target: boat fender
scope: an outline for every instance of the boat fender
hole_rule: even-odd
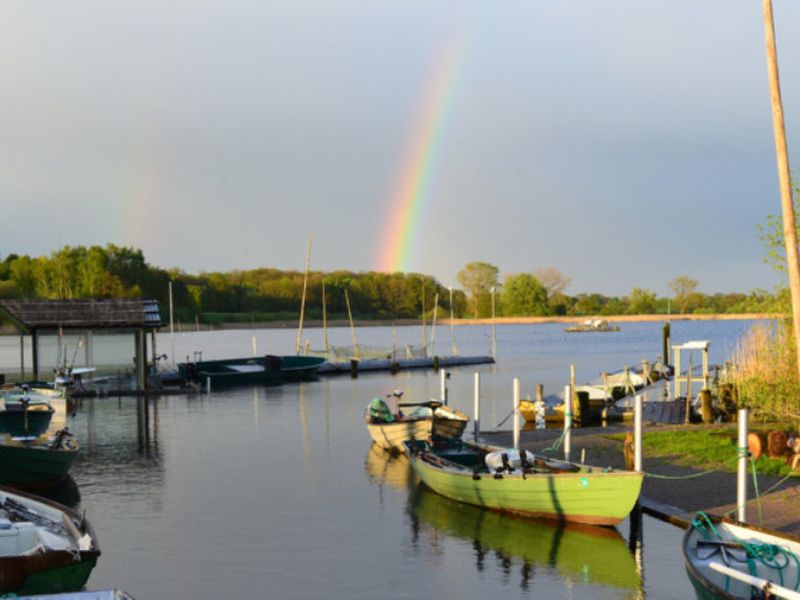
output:
[[[477,481],[481,479],[478,469],[475,469],[473,470],[472,479]]]

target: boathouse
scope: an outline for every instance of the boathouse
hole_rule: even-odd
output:
[[[141,391],[146,388],[147,340],[147,332],[153,334],[162,323],[157,299],[75,299],[71,300],[0,300],[0,312],[15,324],[20,333],[21,371],[24,379],[25,336],[30,335],[32,362],[32,379],[39,380],[39,339],[42,334],[59,334],[71,330],[87,331],[87,357],[91,346],[91,332],[99,330],[134,334],[134,349],[137,389]]]

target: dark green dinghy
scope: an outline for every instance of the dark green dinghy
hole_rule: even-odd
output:
[[[177,366],[185,379],[203,384],[210,378],[212,385],[267,384],[275,384],[312,379],[319,368],[326,360],[321,357],[288,355],[288,356],[267,355],[260,357],[241,358],[181,363]]]
[[[0,484],[28,487],[40,487],[50,485],[66,478],[79,450],[78,442],[67,429],[56,432],[52,437],[42,436],[37,438],[4,436],[0,441]]]

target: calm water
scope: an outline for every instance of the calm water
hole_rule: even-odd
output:
[[[410,400],[438,396],[440,378],[433,372],[365,375],[356,380],[340,377],[274,388],[248,387],[189,397],[167,397],[148,400],[146,421],[141,401],[132,398],[84,400],[69,422],[83,446],[73,472],[77,488],[62,490],[62,500],[81,503],[99,535],[103,554],[90,580],[90,588],[122,587],[139,599],[300,598],[522,598],[543,597],[606,598],[683,598],[692,595],[679,550],[681,531],[645,517],[641,552],[630,551],[628,522],[615,529],[579,528],[562,530],[453,503],[419,487],[403,458],[389,460],[372,450],[361,420],[366,401],[400,387]],[[621,334],[565,334],[561,325],[497,326],[498,365],[482,367],[484,425],[489,428],[510,410],[512,377],[521,377],[524,394],[540,381],[553,394],[566,382],[570,362],[575,362],[579,382],[660,353],[661,323],[625,324]],[[159,337],[159,350],[182,357],[202,348],[206,358],[252,354],[254,335],[258,352],[292,353],[296,332],[287,329],[179,334]],[[725,361],[748,322],[673,323],[673,342],[711,339],[712,362]],[[115,369],[131,365],[133,340],[124,336],[94,336],[94,362]],[[454,370],[449,384],[451,404],[471,414],[474,367]],[[490,327],[460,327],[455,332],[461,354],[484,354],[491,348]],[[0,339],[0,356],[5,371],[19,370],[19,340]],[[359,328],[361,344],[392,346],[392,328]],[[420,328],[398,329],[397,344],[420,344]],[[451,341],[449,328],[436,330],[437,354],[449,354]],[[332,330],[331,343],[349,344],[349,330]],[[56,347],[46,339],[41,350],[55,362]],[[321,331],[310,330],[312,346],[321,346]]]

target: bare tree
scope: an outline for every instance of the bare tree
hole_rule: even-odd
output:
[[[549,266],[533,270],[533,273],[536,277],[546,289],[548,298],[561,293],[570,285],[571,279],[553,267]]]
[[[675,293],[675,301],[679,308],[682,315],[687,310],[692,295],[695,291],[699,284],[698,281],[686,275],[680,275],[669,282],[668,287]]]

